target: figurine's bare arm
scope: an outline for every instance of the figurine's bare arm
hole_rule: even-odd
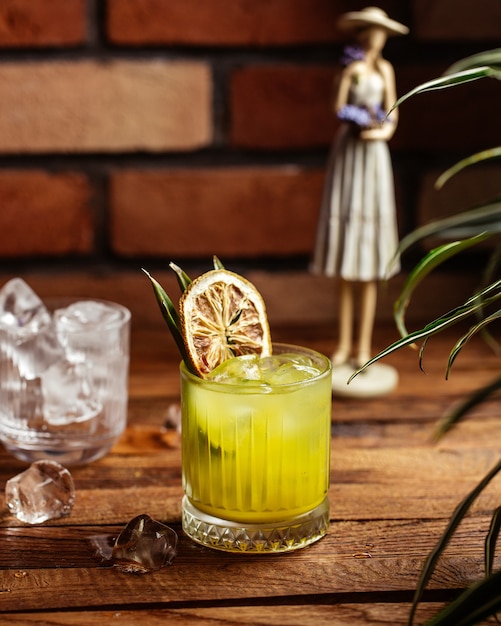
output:
[[[360,138],[364,140],[383,140],[388,141],[393,135],[396,129],[398,121],[398,110],[394,110],[389,118],[376,127],[361,131]],[[384,108],[387,112],[394,103],[396,99],[395,77],[392,65],[388,61],[383,61],[380,68],[383,78],[385,87],[384,94]]]
[[[334,111],[336,114],[341,110],[343,106],[347,104],[349,99],[349,93],[352,80],[357,71],[357,63],[353,63],[345,68],[338,79],[336,87],[336,92],[334,98]]]

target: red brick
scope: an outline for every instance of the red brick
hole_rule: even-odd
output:
[[[331,43],[339,39],[335,26],[338,17],[343,11],[354,9],[350,0],[202,0],[112,0],[108,0],[108,16],[107,31],[110,40],[117,44],[134,45],[171,44],[225,46],[235,45],[244,46],[266,46]],[[396,19],[401,17],[402,9],[400,0],[383,0],[378,4]]]
[[[42,172],[28,172],[3,170],[0,174],[0,196],[2,200],[2,209],[0,213],[0,257],[19,258],[25,256],[56,256],[88,253],[92,251],[94,233],[90,200],[91,190],[89,182],[85,176],[73,173],[63,174],[50,174]]]
[[[336,121],[331,109],[332,89],[334,69],[321,66],[275,65],[251,65],[235,71],[231,77],[230,90],[231,114],[231,142],[234,146],[249,148],[299,148],[325,145],[330,142],[336,127]]]
[[[84,43],[86,39],[86,5],[85,0],[2,0],[0,7],[0,47],[33,47],[56,46],[70,46]]]
[[[162,256],[170,259],[221,256],[222,260],[234,257],[250,257],[304,254],[312,251],[324,174],[316,170],[302,170],[295,167],[276,168],[247,168],[150,171],[117,171],[111,177],[112,248],[118,254],[124,256]]]
[[[0,65],[0,83],[3,87],[0,102],[0,152],[86,152],[190,150],[210,144],[212,133],[212,86],[209,68],[205,63],[155,60],[121,60],[100,62],[88,61],[5,63]]]
[[[147,44],[230,45],[272,45],[329,42],[335,40],[335,21],[339,12],[338,3],[332,0],[171,0],[108,0],[108,36],[113,43],[143,45]]]
[[[481,41],[490,40],[498,42],[501,36],[501,3],[497,0],[436,0],[413,0],[414,20],[413,35],[417,40],[428,41],[465,41],[472,40]]]

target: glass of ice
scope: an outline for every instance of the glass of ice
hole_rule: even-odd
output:
[[[272,356],[261,360],[254,356],[239,357],[225,362],[213,371],[211,379],[195,377],[181,364],[182,433],[183,513],[183,530],[198,543],[221,550],[250,553],[278,553],[301,548],[319,539],[326,533],[329,523],[328,493],[330,466],[331,368],[329,358],[309,349],[274,343]]]
[[[106,454],[124,431],[127,415],[130,313],[128,309],[116,303],[95,300],[67,301],[51,312],[22,279],[14,279],[0,291],[0,438],[6,449],[19,459],[30,462],[42,459],[52,459],[64,465],[83,464],[97,459]]]

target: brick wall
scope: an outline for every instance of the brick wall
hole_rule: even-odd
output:
[[[44,295],[100,296],[118,300],[131,307],[137,324],[161,323],[141,267],[146,266],[173,291],[177,288],[165,268],[171,258],[194,274],[209,268],[214,252],[231,268],[248,275],[263,291],[272,322],[306,320],[322,323],[335,316],[335,294],[331,281],[307,275],[308,257],[312,249],[328,149],[336,124],[329,107],[330,88],[342,44],[333,26],[340,12],[360,8],[371,2],[323,0],[1,0],[0,15],[0,282],[20,274]],[[418,97],[402,107],[400,125],[392,143],[401,234],[429,218],[455,209],[463,202],[477,203],[499,173],[479,168],[438,195],[432,191],[433,176],[469,152],[499,144],[499,82],[488,80],[474,85]],[[457,59],[500,44],[501,4],[496,0],[415,0],[409,3],[395,0],[376,3],[412,29],[409,36],[390,40],[384,54],[395,66],[399,93],[437,75]],[[433,278],[415,313],[428,315],[444,297],[443,280],[448,280],[446,294],[475,282],[475,265],[465,279],[463,266],[451,275]],[[404,270],[380,299],[380,316],[390,317],[392,300],[406,275]]]

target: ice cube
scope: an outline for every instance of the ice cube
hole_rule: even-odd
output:
[[[114,565],[125,572],[143,574],[157,570],[172,562],[177,552],[177,545],[178,537],[174,530],[145,514],[141,514],[131,520],[117,538],[112,555]]]
[[[284,353],[277,355],[272,355],[261,360],[261,372],[263,380],[270,385],[283,385],[292,384],[310,379],[318,375],[319,371],[314,365],[312,361],[309,357],[297,354],[289,353]]]
[[[120,309],[103,302],[87,300],[75,302],[63,309],[55,310],[54,318],[59,339],[66,349],[68,357],[75,362],[82,362],[90,355],[96,355],[102,359],[103,354],[108,356],[121,350],[120,331],[122,327],[123,313]]]
[[[46,307],[38,296],[24,280],[20,278],[14,278],[7,282],[0,291],[0,324],[4,326],[12,327],[20,329],[27,328],[30,335],[50,323],[51,317]]]
[[[58,340],[52,321],[50,313],[35,292],[21,278],[15,278],[8,282],[0,291],[0,331],[0,352],[3,358],[12,362],[18,369],[21,376],[27,380],[33,380],[64,355],[64,351]]]
[[[46,460],[40,460],[31,464],[29,468],[6,482],[5,491],[5,498],[7,506],[10,512],[21,521],[31,524],[38,524],[47,520],[69,515],[72,509],[75,497],[74,485],[72,477],[69,471],[57,462]]]
[[[249,354],[229,359],[224,361],[209,374],[208,378],[217,382],[223,382],[229,384],[242,384],[248,381],[261,381],[261,375],[259,361],[259,357],[254,354]]]
[[[95,417],[100,413],[102,406],[94,397],[86,365],[72,363],[67,360],[63,360],[50,367],[41,377],[41,384],[43,399],[43,410],[44,420],[49,424],[57,426],[86,421]]]
[[[319,370],[312,366],[305,366],[294,363],[288,363],[280,366],[276,371],[270,372],[265,379],[268,384],[273,385],[287,385],[306,381],[319,375]]]
[[[209,374],[208,379],[227,384],[254,386],[258,386],[263,389],[273,385],[285,385],[305,381],[318,375],[319,371],[309,357],[297,354],[284,353],[262,358],[254,354],[236,357],[223,362]]]

